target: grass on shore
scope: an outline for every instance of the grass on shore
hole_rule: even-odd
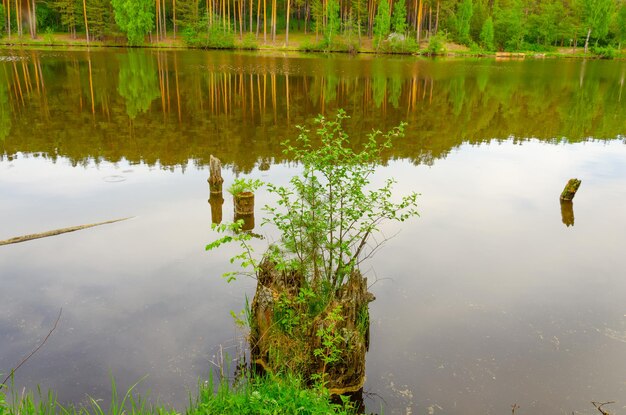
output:
[[[247,378],[230,386],[225,380],[215,385],[211,377],[208,381],[200,383],[196,399],[191,399],[184,415],[206,415],[221,414],[226,415],[283,414],[318,415],[324,414],[349,415],[357,413],[352,407],[332,403],[327,390],[318,388],[308,389],[297,376],[288,375],[279,377],[261,377]],[[135,384],[120,398],[117,392],[115,382],[112,380],[112,395],[108,405],[102,405],[99,400],[89,397],[89,405],[73,406],[65,406],[59,403],[53,391],[43,395],[40,389],[20,394],[14,392],[8,400],[4,389],[0,387],[0,415],[181,415],[181,412],[163,405],[154,405],[134,393]]]
[[[233,34],[233,49],[250,49],[264,51],[304,51],[397,54],[429,54],[429,40],[422,40],[419,45],[413,40],[407,38],[406,47],[388,42],[378,49],[374,41],[366,36],[336,36],[332,45],[325,45],[321,35],[317,36],[314,32],[295,31],[290,33],[288,43],[284,33],[278,33],[273,41],[268,33],[267,37],[261,32],[257,38],[254,34]],[[521,50],[510,54],[471,48],[450,42],[445,42],[442,51],[437,55],[448,56],[479,56],[503,58],[542,58],[565,57],[588,58],[625,58],[626,54],[621,50],[613,49],[609,47],[584,54],[584,48],[551,48],[543,52]],[[70,49],[74,48],[127,47],[126,40],[123,34],[114,34],[103,40],[93,40],[88,43],[83,34],[73,38],[65,33],[47,33],[40,33],[36,39],[32,39],[27,35],[20,37],[0,37],[0,47],[17,48],[25,47],[30,48],[62,47]],[[166,40],[147,39],[142,48],[175,49],[185,49],[198,48],[187,45],[182,34],[175,36],[169,32]]]

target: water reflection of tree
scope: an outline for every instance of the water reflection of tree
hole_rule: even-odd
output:
[[[8,135],[11,129],[11,116],[10,105],[9,101],[8,96],[7,86],[9,82],[8,76],[6,71],[6,67],[4,67],[4,78],[0,84],[0,140],[4,140]]]
[[[246,66],[244,57],[231,54],[203,54],[201,60],[196,52],[160,52],[130,51],[113,60],[107,52],[78,52],[39,61],[37,52],[25,62],[0,62],[0,78],[5,89],[0,95],[6,101],[2,116],[11,121],[11,139],[2,144],[8,154],[20,151],[65,155],[78,163],[88,159],[101,158],[116,161],[122,158],[167,166],[184,165],[190,159],[201,165],[208,163],[210,153],[219,154],[224,162],[245,171],[254,167],[261,158],[281,162],[280,142],[297,134],[293,126],[305,122],[318,113],[329,115],[338,108],[345,108],[352,117],[346,124],[354,146],[372,129],[387,129],[402,120],[408,122],[407,137],[384,157],[409,158],[416,163],[432,163],[463,143],[480,143],[486,140],[531,137],[546,140],[565,137],[574,142],[590,135],[611,139],[623,133],[623,121],[626,117],[626,99],[620,99],[620,87],[625,64],[620,62],[588,62],[582,85],[579,76],[581,63],[576,61],[514,62],[420,62],[397,59],[367,59],[338,63],[326,59],[297,62],[289,73],[289,62],[280,65],[276,60]],[[46,134],[32,135],[33,124],[45,126]],[[128,140],[128,116],[133,118],[133,142]]]
[[[118,93],[125,99],[126,105],[126,112],[131,119],[135,119],[138,113],[148,111],[153,101],[161,95],[156,65],[153,56],[141,50],[130,50],[125,54],[119,56],[119,78]]]

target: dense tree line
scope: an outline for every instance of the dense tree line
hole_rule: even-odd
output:
[[[289,30],[314,34],[330,44],[337,35],[360,40],[364,37],[374,37],[376,46],[390,37],[401,42],[409,39],[418,42],[438,36],[472,47],[480,47],[487,50],[541,50],[553,47],[598,46],[609,45],[620,48],[626,37],[626,0],[298,0],[2,0],[0,31],[6,36],[41,36],[41,32],[65,32],[74,37],[85,37],[88,41],[124,33],[130,44],[162,41],[179,36],[190,38],[199,33],[220,32],[228,36],[251,37],[256,41],[276,40],[277,33],[284,34],[284,42],[289,43]]]

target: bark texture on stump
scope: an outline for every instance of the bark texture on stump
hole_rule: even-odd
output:
[[[210,162],[209,166],[210,170],[210,175],[208,180],[211,193],[220,194],[222,193],[222,185],[224,180],[221,175],[221,161],[217,158],[210,154]]]
[[[233,196],[234,204],[234,208],[235,214],[240,216],[247,215],[254,215],[254,192],[242,192]]]
[[[349,279],[330,300],[323,303],[319,296],[311,297],[303,296],[301,289],[306,286],[305,278],[297,272],[277,270],[276,265],[266,258],[261,264],[258,274],[257,289],[251,306],[252,322],[250,339],[252,355],[252,361],[266,370],[273,372],[288,370],[300,374],[310,381],[313,375],[323,376],[326,386],[332,394],[342,394],[359,391],[363,386],[365,379],[365,356],[369,346],[369,303],[375,298],[367,289],[367,281],[358,270],[353,272]],[[319,351],[324,349],[318,330],[323,327],[329,328],[329,312],[340,309],[341,320],[335,320],[332,326],[339,343],[336,348],[340,354],[339,359],[334,363],[325,365]]]
[[[565,187],[560,196],[560,199],[566,201],[572,201],[581,183],[581,180],[575,178],[571,178],[568,182]]]

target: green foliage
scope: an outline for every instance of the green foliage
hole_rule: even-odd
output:
[[[102,39],[106,33],[110,32],[114,22],[114,16],[111,0],[90,0],[86,2],[90,36],[93,39]]]
[[[309,389],[299,377],[289,374],[278,376],[254,377],[245,377],[231,385],[225,380],[221,380],[216,386],[211,374],[208,381],[199,383],[197,399],[191,402],[185,413],[187,415],[256,415],[260,414],[347,415],[356,413],[352,406],[332,403],[329,392],[324,388]],[[44,396],[38,388],[37,393],[30,392],[15,394],[9,404],[1,387],[0,389],[0,415],[179,415],[179,412],[164,406],[156,406],[132,392],[137,385],[132,385],[120,400],[114,380],[112,382],[112,397],[105,412],[99,399],[89,398],[89,404],[77,406],[64,406],[58,402],[56,397],[51,391]]]
[[[494,36],[495,46],[500,49],[513,50],[519,50],[522,44],[525,33],[525,19],[522,0],[509,0],[494,7],[493,20],[494,18]]]
[[[392,17],[391,26],[394,32],[401,34],[405,34],[407,27],[407,13],[405,0],[399,0],[394,3]]]
[[[101,406],[101,400],[90,397],[88,405],[72,406],[63,406],[58,402],[55,394],[50,390],[45,396],[38,387],[36,394],[31,391],[18,393],[14,390],[10,403],[6,403],[6,397],[0,388],[0,415],[55,415],[59,414],[68,415],[152,415],[156,414],[163,415],[177,415],[176,411],[162,407],[155,407],[139,396],[132,393],[141,380],[130,387],[120,400],[115,382],[112,378],[112,395],[106,411]]]
[[[300,44],[298,50],[306,52],[340,52],[355,53],[359,51],[358,38],[347,39],[343,36],[335,36],[329,41],[325,38],[317,42],[309,40],[305,40]]]
[[[0,4],[0,17],[1,15],[0,22],[0,36],[1,38],[4,34],[6,29],[6,20],[5,15],[6,17],[6,11],[3,4]]]
[[[357,413],[350,405],[343,405],[331,403],[329,392],[325,388],[308,389],[300,377],[286,373],[279,376],[268,376],[247,378],[231,386],[225,381],[220,381],[216,389],[211,377],[208,382],[200,385],[197,401],[191,406],[186,415],[211,415],[215,414],[232,415],[285,414],[316,415],[327,415],[331,414],[344,415]]]
[[[618,51],[610,45],[605,47],[597,46],[596,46],[592,48],[592,53],[604,59],[613,59],[617,57]]]
[[[195,27],[199,24],[199,19],[198,0],[176,0],[176,22],[177,26],[183,29],[190,27]]]
[[[389,35],[391,28],[391,18],[390,13],[389,4],[387,0],[380,0],[378,6],[377,12],[374,21],[374,31],[376,46],[377,50],[379,48],[382,41]]]
[[[339,14],[339,0],[327,0],[326,11],[326,25],[324,33],[325,40],[331,45],[333,38],[333,36],[340,32],[341,22]]]
[[[488,51],[492,51],[495,49],[494,44],[494,30],[493,21],[490,15],[485,21],[481,30],[480,35],[481,46]]]
[[[626,40],[626,2],[622,2],[619,7],[617,11],[615,19],[616,37],[620,45]]]
[[[470,37],[470,25],[473,12],[473,5],[472,0],[462,0],[457,7],[456,15],[454,20],[455,24],[455,30],[458,42],[469,46],[471,40]]]
[[[314,144],[308,135],[308,130],[301,126],[296,148],[286,141],[284,152],[302,165],[303,173],[292,178],[288,187],[268,184],[268,190],[278,198],[275,206],[264,206],[266,217],[263,223],[275,226],[282,237],[267,253],[280,269],[292,270],[301,274],[315,291],[336,292],[360,263],[371,256],[375,252],[377,245],[372,246],[368,244],[371,238],[380,232],[379,227],[384,220],[403,221],[417,214],[416,207],[417,193],[412,193],[394,202],[395,197],[392,192],[394,181],[389,178],[381,188],[371,189],[370,180],[383,152],[391,147],[393,139],[403,136],[404,123],[384,134],[377,130],[369,134],[362,150],[357,153],[349,147],[349,139],[342,127],[342,121],[348,117],[341,109],[333,121],[321,116],[316,119],[319,143]],[[239,260],[242,270],[250,268],[255,272],[259,269],[259,260],[255,258],[249,242],[252,236],[239,231],[242,223],[214,225],[214,229],[223,234],[228,233],[207,246],[207,250],[215,249],[225,243],[238,242],[243,251],[231,259],[231,263]],[[229,273],[226,277],[231,281],[237,273]]]
[[[239,49],[250,50],[257,50],[259,47],[258,41],[255,35],[251,33],[247,33],[243,38],[239,46],[238,47]]]
[[[207,36],[204,45],[204,47],[211,49],[230,49],[234,48],[235,44],[235,37],[233,33],[229,30],[225,30],[225,28],[220,24],[213,24],[208,30]]]
[[[237,243],[241,249],[241,251],[229,259],[231,264],[238,263],[238,271],[226,272],[221,276],[229,282],[234,281],[239,275],[246,276],[255,277],[259,268],[259,264],[258,260],[254,255],[254,250],[251,245],[253,234],[247,232],[243,232],[242,229],[244,222],[242,219],[232,223],[212,224],[212,230],[224,235],[204,247],[207,251],[215,249],[225,244],[233,242]],[[251,267],[252,271],[245,271]]]
[[[258,179],[248,179],[238,178],[228,187],[227,191],[234,196],[244,192],[253,192],[262,187],[264,183]]]
[[[447,41],[446,35],[442,32],[440,32],[435,35],[430,37],[428,47],[428,53],[432,55],[441,54],[446,52],[446,48],[445,45]]]
[[[146,34],[154,28],[154,22],[155,16],[154,7],[155,3],[151,0],[111,0],[115,15],[115,21],[122,31],[126,33],[129,45],[134,46],[143,44]]]
[[[11,109],[8,92],[7,85],[5,82],[0,82],[0,142],[4,141],[9,134],[11,130],[12,124]]]
[[[142,50],[130,50],[125,54],[119,55],[120,66],[118,92],[126,100],[126,111],[129,117],[133,120],[140,112],[146,112],[150,107],[152,101],[160,95],[157,73],[153,57]]]
[[[586,30],[587,29],[591,29],[591,37],[600,40],[605,39],[608,33],[609,25],[613,10],[615,6],[615,0],[581,0],[582,4],[582,13]]]
[[[326,384],[327,368],[340,360],[342,355],[342,347],[345,342],[345,340],[337,326],[339,322],[344,320],[341,313],[342,310],[339,304],[327,313],[320,326],[316,332],[316,336],[321,339],[321,347],[314,349],[314,356],[320,358],[323,363],[321,373],[317,373],[311,378],[318,383],[323,388]]]
[[[67,29],[71,34],[75,33],[76,27],[80,20],[80,16],[79,3],[75,0],[53,0],[52,5],[55,10],[59,13],[61,19],[61,25]]]
[[[370,180],[383,151],[391,147],[393,139],[403,135],[404,123],[383,135],[379,130],[369,134],[363,149],[357,153],[349,147],[349,139],[342,127],[342,121],[348,117],[340,109],[335,120],[329,120],[321,116],[316,119],[319,144],[314,144],[308,136],[308,130],[301,126],[296,148],[285,142],[285,153],[302,164],[303,170],[301,174],[292,178],[288,187],[268,185],[269,190],[278,197],[277,206],[266,206],[267,218],[264,222],[276,226],[281,234],[274,260],[288,269],[292,269],[304,275],[315,288],[320,284],[335,292],[358,265],[375,251],[365,249],[371,237],[379,232],[379,224],[385,220],[403,221],[416,214],[416,193],[401,198],[396,204],[392,192],[394,181],[389,178],[381,188],[370,190]]]
[[[379,46],[378,51],[386,53],[397,53],[401,54],[412,53],[417,53],[419,50],[419,45],[415,39],[411,37],[405,37],[402,35],[395,33],[391,33],[388,37],[386,41],[382,41]]]

